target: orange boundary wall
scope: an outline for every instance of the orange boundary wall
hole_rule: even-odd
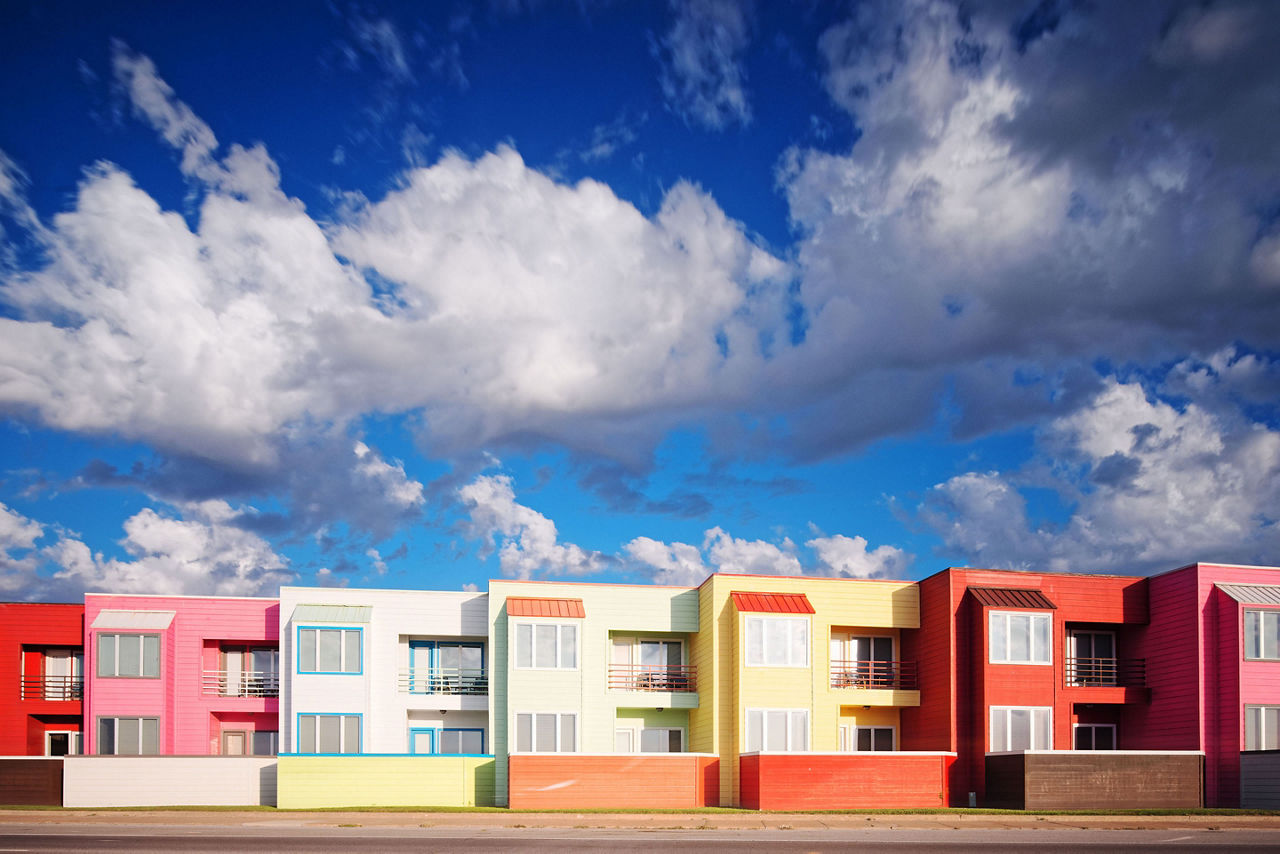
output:
[[[713,755],[683,753],[679,754],[632,754],[610,755],[558,754],[517,754],[509,756],[509,807],[513,809],[638,808],[693,808],[719,805],[719,758]]]
[[[741,806],[748,809],[783,810],[881,808],[939,808],[948,806],[948,775],[957,755],[950,753],[886,753],[845,753],[743,754],[740,759],[740,782]]]

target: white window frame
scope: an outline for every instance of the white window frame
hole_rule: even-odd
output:
[[[299,713],[296,717],[296,729],[297,753],[312,755],[354,755],[362,753],[363,733],[363,715],[359,713]],[[339,751],[321,753],[318,749],[320,741],[320,722],[322,718],[339,718],[338,739],[339,737]],[[356,742],[354,750],[348,749],[348,720],[356,720]],[[314,719],[310,744],[304,743],[303,719]]]
[[[1280,705],[1247,704],[1245,708],[1245,751],[1280,749]],[[1269,728],[1265,725],[1269,719],[1274,725]]]
[[[1010,752],[1028,750],[1051,750],[1053,741],[1053,708],[1041,706],[991,706],[989,712],[989,725],[988,729],[990,752]],[[1013,712],[1031,712],[1029,732],[1032,744],[1025,748],[1011,746],[1013,729],[1012,725],[1012,716]],[[1046,723],[1043,729],[1048,738],[1048,744],[1036,744],[1036,736],[1041,730],[1036,724],[1036,719],[1042,713],[1045,717]],[[997,715],[1002,715],[1004,732],[1006,737],[1003,744],[998,744],[996,736],[996,723]]]
[[[1003,611],[991,610],[988,615],[988,631],[989,663],[996,664],[1035,665],[1053,665],[1053,616],[1051,612],[1015,611]],[[1012,624],[1015,618],[1028,618],[1027,659],[1015,659],[1010,656],[1012,633]],[[1040,622],[1047,624],[1046,639],[1042,642],[1046,648],[1040,649],[1037,639],[1039,634],[1034,627]],[[1004,650],[997,649],[995,628],[998,621],[1003,624]]]
[[[1106,723],[1073,723],[1072,742],[1072,749],[1092,752],[1102,750],[1108,750],[1107,748],[1097,748],[1096,746],[1089,748],[1076,748],[1076,737],[1079,730],[1084,729],[1096,730],[1101,729],[1110,729],[1112,734],[1112,746],[1110,750],[1114,750],[1118,749],[1117,735],[1117,728],[1116,724]],[[1094,744],[1096,745],[1096,733],[1093,737]]]
[[[50,736],[57,735],[68,735],[68,746],[69,750],[67,755],[81,755],[83,750],[83,735],[81,731],[75,730],[46,730],[44,741],[44,756],[52,756],[51,749],[51,741]]]
[[[635,745],[638,752],[643,753],[660,753],[687,752],[687,735],[684,727],[641,727],[638,731]],[[658,751],[645,751],[644,746],[644,737],[646,733],[660,733],[666,733],[664,744],[669,747],[671,733],[679,733],[680,748],[675,751],[666,749]]]
[[[96,633],[95,673],[100,678],[147,679],[158,679],[162,668],[163,650],[160,635],[155,633],[109,631]],[[119,640],[123,637],[138,637],[138,674],[120,674],[121,652],[121,644]],[[112,638],[112,651],[111,672],[103,672],[103,663],[102,641],[108,637]],[[147,649],[149,640],[153,640],[155,649],[155,673],[147,673]]]
[[[300,675],[361,675],[363,671],[364,643],[363,627],[331,626],[300,626],[297,630],[297,653],[296,672]],[[320,660],[321,633],[338,633],[339,668],[335,670],[319,670]],[[313,655],[310,661],[304,661],[304,656],[302,638],[305,633],[315,633],[315,638],[311,645]],[[354,634],[357,638],[357,649],[354,662],[350,661],[347,634]]]
[[[581,625],[577,623],[563,623],[529,622],[522,621],[514,623],[513,628],[515,654],[514,659],[515,670],[578,670],[580,665]],[[538,664],[537,659],[538,646],[537,637],[539,627],[554,629],[554,664]],[[565,662],[570,655],[572,659],[571,663]],[[565,639],[571,635],[571,643]],[[528,652],[527,661],[523,653]]]
[[[745,746],[744,752],[808,752],[810,743],[809,722],[809,709],[748,708],[744,715],[743,741]],[[781,751],[769,751],[766,746],[770,741],[770,720],[776,721],[777,714],[785,714],[784,733],[785,745]],[[796,744],[797,719],[801,720],[801,730],[803,734],[803,744]],[[758,730],[758,743],[753,743],[753,729]],[[753,725],[753,716],[756,721]]]
[[[746,667],[771,667],[802,668],[810,666],[811,622],[808,617],[751,615],[744,618],[745,662]],[[780,627],[786,636],[780,654],[769,642],[770,626]]]
[[[159,725],[159,718],[154,716],[102,716],[97,718],[96,725],[97,742],[95,745],[98,755],[160,755],[161,748],[160,743],[161,737]],[[127,721],[138,721],[138,753],[120,753],[120,722]],[[112,752],[103,754],[101,733],[103,724],[109,724],[112,730]],[[145,723],[149,721],[154,722],[155,744],[155,751],[147,751]]]
[[[1244,611],[1244,656],[1245,660],[1270,661],[1280,661],[1280,610],[1251,608]],[[1266,642],[1269,635],[1271,643]]]
[[[513,747],[512,753],[579,753],[580,738],[578,712],[562,712],[540,711],[537,712],[516,712],[513,717],[514,726],[513,728],[514,736],[511,740]],[[554,723],[555,747],[551,750],[539,750],[537,743],[537,717],[553,717]],[[529,741],[527,749],[522,749],[520,745],[521,735],[521,718],[529,717]],[[564,729],[566,719],[572,719],[573,745],[567,749],[563,743]]]

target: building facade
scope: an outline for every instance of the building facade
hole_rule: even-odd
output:
[[[73,755],[82,752],[83,660],[84,606],[79,604],[0,603],[0,726],[0,756],[50,756]]]

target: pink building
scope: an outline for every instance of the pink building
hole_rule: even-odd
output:
[[[84,753],[91,754],[149,755],[269,755],[277,752],[279,678],[279,607],[277,599],[254,598],[86,594],[85,603]]]
[[[1241,803],[1241,751],[1280,749],[1280,568],[1220,565],[1197,563],[1149,579],[1150,624],[1139,640],[1135,655],[1145,658],[1151,702],[1127,709],[1133,724],[1130,746],[1137,749],[1198,750],[1205,752],[1205,802],[1208,807],[1238,807]]]

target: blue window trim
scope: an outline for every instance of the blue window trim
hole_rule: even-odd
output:
[[[435,755],[437,744],[437,728],[427,727],[414,727],[409,729],[409,754],[414,755]],[[425,733],[431,735],[431,748],[427,753],[423,754],[418,753],[415,748],[415,735]]]
[[[367,755],[362,752],[363,746],[363,713],[355,712],[298,712],[295,716],[295,727],[292,740],[298,752],[292,755],[319,756],[340,756]],[[300,720],[302,716],[313,717],[356,717],[359,722],[359,729],[360,749],[355,753],[305,753],[300,751]]]
[[[433,669],[439,667],[439,647],[442,645],[447,647],[451,646],[477,648],[481,651],[481,670],[486,669],[486,654],[484,642],[439,640],[410,640],[409,645],[410,649],[426,649],[430,650],[429,662],[428,666]],[[413,666],[411,657],[411,671]]]
[[[325,675],[358,676],[363,675],[363,663],[365,647],[363,640],[364,626],[310,625],[297,625],[295,629],[295,635],[294,650],[295,672],[300,675]],[[355,671],[337,671],[303,670],[300,658],[300,633],[304,630],[323,630],[356,631],[360,633],[360,656],[359,669]]]
[[[485,732],[483,727],[413,727],[409,729],[409,755],[464,756],[482,756],[491,755],[484,752],[485,744]],[[481,740],[481,749],[480,753],[448,754],[440,752],[441,735],[445,732],[479,732]],[[431,733],[431,753],[424,754],[418,753],[414,750],[413,736],[418,733]]]

